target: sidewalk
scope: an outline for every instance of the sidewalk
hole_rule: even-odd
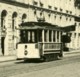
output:
[[[16,60],[16,56],[0,56],[0,63],[3,62],[13,61]]]
[[[80,55],[80,50],[71,50],[69,51],[64,52],[66,51],[63,52],[63,57],[68,57]]]

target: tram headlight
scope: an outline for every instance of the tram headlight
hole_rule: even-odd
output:
[[[26,51],[25,49],[24,54],[27,55],[28,53],[27,49]]]

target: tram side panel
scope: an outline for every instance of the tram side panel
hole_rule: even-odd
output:
[[[63,56],[62,49],[62,43],[56,43],[47,42],[43,43],[39,43],[39,49],[41,57],[41,60],[46,61],[51,61],[59,59],[61,59],[62,56],[63,58],[62,54]]]
[[[58,54],[58,56],[62,57],[62,44],[60,43],[38,43],[34,44],[18,44],[17,55],[17,59],[24,59],[22,60],[27,59],[41,59],[42,57],[42,56],[54,54]]]
[[[41,43],[43,44],[39,44],[42,46],[38,49],[42,52],[41,55],[52,54],[58,54],[61,58],[63,53],[62,52],[62,43]]]
[[[36,44],[18,44],[17,55],[17,59],[35,59],[40,58],[40,53],[38,49],[36,48]]]

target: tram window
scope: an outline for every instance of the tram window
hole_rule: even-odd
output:
[[[53,31],[53,40],[55,43],[55,31]]]
[[[28,37],[27,35],[28,41],[28,43],[33,43],[37,42],[36,38],[37,34],[36,36],[36,31],[31,31],[33,30],[29,31],[28,32]]]
[[[36,43],[38,40],[38,36],[37,38],[38,33],[36,29],[35,34],[35,36],[34,37]]]
[[[49,42],[51,42],[51,31],[49,31]]]
[[[42,30],[39,30],[39,36],[38,34],[39,40],[39,42],[42,42]]]
[[[28,42],[27,33],[27,31],[25,31],[25,42]]]
[[[28,42],[31,43],[33,42],[33,36],[34,38],[33,33],[32,31],[28,31]]]
[[[48,30],[44,31],[44,40],[46,43],[47,39],[47,31]]]
[[[28,35],[27,34],[28,42],[32,41],[31,40],[30,37],[31,39],[30,35],[31,37],[31,32],[29,31],[27,31]]]
[[[25,39],[26,35],[25,37],[26,32],[23,30],[21,30],[20,33],[20,42],[25,42]]]
[[[59,42],[59,31],[57,31],[57,42]]]
[[[37,36],[36,32],[37,34],[36,30],[21,30],[20,33],[20,42],[23,43],[36,43],[37,41]],[[40,34],[39,37],[41,36]],[[41,42],[41,39],[40,40]]]
[[[35,42],[35,32],[33,30],[32,35],[32,42]]]

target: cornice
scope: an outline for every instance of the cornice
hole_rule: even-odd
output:
[[[4,3],[12,5],[21,7],[26,8],[31,8],[35,10],[35,9],[45,11],[49,13],[57,13],[57,14],[69,16],[74,17],[80,18],[80,16],[78,16],[70,14],[57,11],[51,9],[45,8],[40,7],[28,4],[22,3],[16,1],[10,0],[0,0],[1,3]]]

